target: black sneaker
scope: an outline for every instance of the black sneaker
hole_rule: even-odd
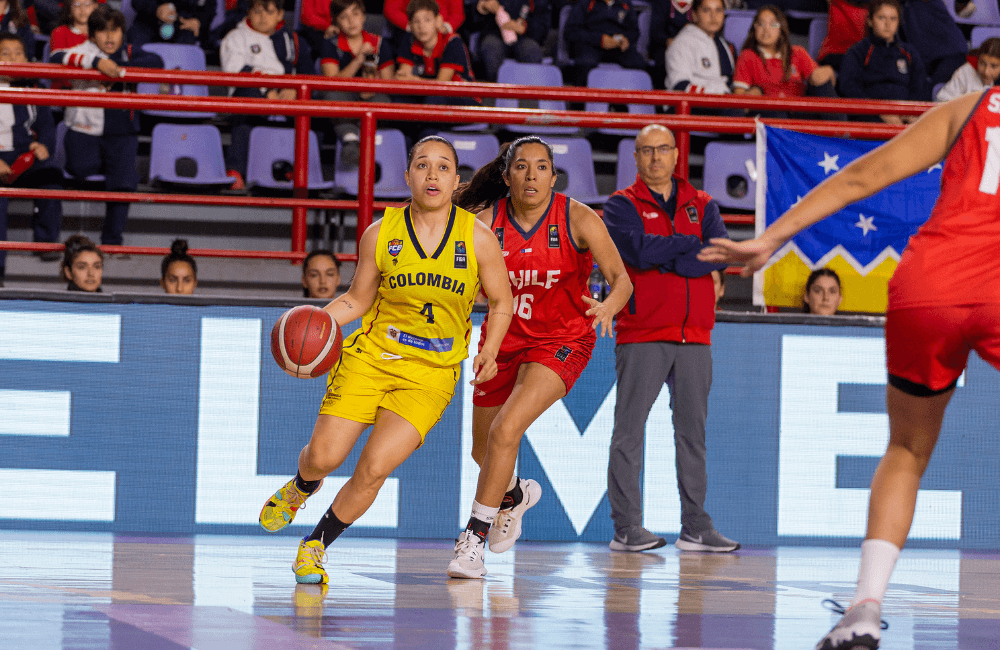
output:
[[[677,548],[684,551],[703,552],[730,552],[740,549],[740,544],[723,536],[713,528],[695,535],[688,531],[683,529],[675,544]]]
[[[651,533],[642,526],[631,526],[616,531],[613,540],[609,543],[610,550],[620,551],[637,552],[659,548],[666,545],[666,540],[662,537],[657,536]]]

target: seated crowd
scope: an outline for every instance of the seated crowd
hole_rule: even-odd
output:
[[[556,30],[570,60],[564,69],[566,82],[585,86],[590,70],[609,63],[650,72],[654,85],[676,91],[794,97],[809,95],[895,100],[932,100],[932,87],[941,101],[994,84],[1000,74],[1000,39],[989,38],[973,51],[942,0],[829,0],[829,31],[815,59],[794,40],[784,9],[800,8],[795,0],[766,4],[749,0],[756,11],[744,43],[729,43],[723,33],[731,0],[652,0],[640,10],[650,12],[649,34],[640,34],[639,8],[623,0],[393,0],[380,3],[382,28],[373,27],[364,0],[303,0],[295,21],[282,0],[225,0],[226,14],[216,17],[216,2],[200,0],[132,0],[134,18],[129,26],[124,15],[99,0],[0,0],[0,62],[21,63],[36,58],[35,34],[48,34],[48,61],[104,73],[108,82],[74,81],[61,87],[100,92],[123,92],[129,88],[120,79],[124,67],[164,67],[163,58],[142,46],[159,43],[201,46],[227,72],[266,75],[320,74],[331,77],[456,81],[495,80],[504,59],[537,64],[554,51]],[[139,181],[136,163],[141,125],[136,110],[69,107],[63,114],[65,159],[62,170],[54,164],[57,124],[49,107],[0,106],[0,183],[24,187],[57,188],[69,181],[100,180],[108,190],[135,191]],[[229,144],[224,158],[233,189],[245,189],[251,128],[292,123],[283,116],[229,116]],[[35,242],[59,241],[60,201],[37,199],[31,221]],[[477,99],[331,92],[320,96],[331,101],[477,104]],[[340,144],[338,165],[357,166],[360,128],[353,120],[338,120],[330,126]],[[109,202],[100,244],[121,244],[130,204]],[[293,89],[232,88],[231,96],[294,99]],[[6,203],[0,202],[0,238],[6,238]],[[888,113],[880,118],[895,124],[909,119]],[[32,80],[0,79],[5,85],[29,85]],[[0,251],[0,283],[5,259]]]

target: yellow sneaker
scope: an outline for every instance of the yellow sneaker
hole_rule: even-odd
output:
[[[304,507],[306,499],[312,495],[304,493],[295,486],[294,478],[273,494],[265,504],[260,514],[259,521],[263,528],[271,532],[275,532],[283,528],[292,522],[298,509]],[[319,490],[322,485],[322,480],[313,493]]]
[[[302,584],[323,584],[328,583],[328,576],[323,567],[326,557],[325,548],[320,540],[307,541],[303,539],[300,543],[296,560],[293,566],[296,582]]]

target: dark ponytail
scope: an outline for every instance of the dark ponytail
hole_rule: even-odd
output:
[[[187,253],[188,249],[187,241],[182,239],[175,239],[171,245],[171,253],[164,257],[161,263],[161,280],[165,280],[169,269],[170,264],[177,261],[184,262],[190,265],[194,276],[197,278],[197,265],[195,259]]]
[[[505,180],[505,176],[518,149],[527,144],[539,144],[545,147],[550,163],[554,165],[554,154],[552,146],[537,136],[526,136],[500,146],[498,156],[489,163],[478,170],[470,181],[459,186],[453,197],[454,204],[471,212],[477,212],[505,197],[509,194],[509,188]]]

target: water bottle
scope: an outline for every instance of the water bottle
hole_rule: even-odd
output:
[[[595,263],[590,274],[588,284],[591,297],[595,300],[601,301],[605,297],[605,293],[604,289],[606,285],[604,278],[598,267],[599,266]]]

